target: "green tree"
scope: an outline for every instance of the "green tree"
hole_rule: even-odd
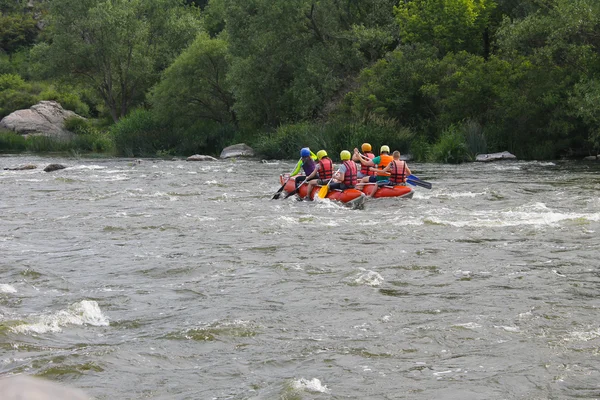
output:
[[[67,77],[95,90],[102,99],[114,122],[126,114],[129,110],[142,102],[148,89],[158,81],[160,74],[193,39],[199,31],[199,20],[193,11],[184,7],[181,2],[172,0],[55,0],[50,5],[52,40],[50,45],[38,47],[36,54],[47,62],[52,75]]]
[[[209,8],[219,9],[226,24],[224,32],[230,45],[231,63],[228,77],[236,99],[235,109],[239,118],[257,126],[276,126],[283,122],[291,122],[317,118],[323,115],[327,106],[369,59],[376,59],[393,44],[395,37],[393,32],[391,14],[393,0],[346,1],[326,0],[295,0],[276,2],[265,0],[221,0],[225,6],[219,7],[212,2]],[[377,30],[379,24],[385,28]]]
[[[399,3],[394,9],[399,26],[401,40],[406,43],[427,43],[433,45],[439,49],[442,55],[448,52],[455,52],[463,50],[476,54],[484,54],[485,40],[484,36],[489,24],[489,18],[495,6],[494,0],[406,0]]]
[[[197,120],[207,120],[225,124],[237,122],[236,117],[233,111],[234,98],[226,78],[228,67],[227,58],[228,54],[227,43],[224,39],[212,39],[206,34],[200,34],[192,44],[174,62],[165,72],[161,81],[153,90],[152,101],[155,112],[164,119],[169,121],[184,120],[189,124],[195,124]]]
[[[514,22],[506,20],[497,32],[499,53],[505,59],[510,61],[525,58],[533,71],[519,86],[536,92],[527,103],[528,108],[539,109],[538,132],[543,129],[545,138],[539,134],[531,136],[551,142],[556,146],[566,148],[584,145],[582,136],[587,136],[598,148],[599,128],[595,115],[598,111],[594,101],[598,94],[596,82],[600,80],[600,5],[596,0],[557,0],[550,3],[542,3],[538,10]],[[547,108],[540,109],[543,104]]]
[[[38,99],[33,92],[33,89],[31,85],[23,80],[19,75],[13,74],[2,74],[0,77],[0,119],[14,111],[20,109],[28,108],[37,102]]]
[[[30,14],[18,14],[14,13],[4,14],[0,13],[0,49],[5,52],[10,56],[16,51],[24,47],[31,46],[36,38],[38,31],[35,21]]]

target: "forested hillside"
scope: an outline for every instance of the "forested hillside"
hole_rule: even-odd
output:
[[[112,151],[129,157],[202,153],[215,154],[227,145],[244,140],[268,158],[296,157],[300,147],[324,148],[333,154],[369,140],[375,147],[385,143],[422,161],[455,162],[469,161],[478,153],[508,150],[523,159],[550,159],[596,154],[600,147],[600,2],[596,0],[215,0],[193,1],[163,0],[0,0],[0,117],[43,100],[58,100],[63,106],[89,118],[86,122],[72,122],[73,131],[90,137],[89,151]],[[4,132],[0,150],[28,147]]]

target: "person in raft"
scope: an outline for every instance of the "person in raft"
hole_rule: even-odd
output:
[[[361,168],[357,175],[360,180],[366,176],[374,176],[375,172],[369,170],[370,165],[367,162],[375,158],[375,155],[371,152],[372,148],[369,143],[364,143],[361,145],[362,155],[357,148],[354,149],[354,153],[352,157],[352,160],[360,164],[361,164]]]
[[[297,175],[300,171],[302,169],[305,175],[296,176],[295,181],[295,188],[298,189],[299,185],[314,171],[315,167],[315,161],[318,157],[307,147],[301,149],[300,154],[300,159],[297,164],[295,168],[290,175],[291,176]]]
[[[351,160],[351,155],[349,151],[345,150],[340,152],[340,157],[342,161],[342,164],[339,169],[334,175],[333,178],[336,182],[330,184],[329,188],[333,190],[338,189],[343,190],[351,188],[354,188],[357,183],[357,175],[358,171],[357,164]]]
[[[390,185],[405,185],[406,180],[407,176],[411,174],[411,171],[404,160],[400,160],[400,155],[401,155],[399,151],[394,151],[392,156],[393,160],[382,170],[377,170],[374,172],[381,172],[385,174],[389,174],[389,181]]]
[[[371,160],[365,162],[369,167],[370,171],[373,171],[377,174],[374,176],[369,176],[363,177],[359,183],[358,182],[357,188],[361,188],[365,185],[369,183],[378,183],[383,182],[388,180],[389,174],[377,170],[376,165],[383,170],[393,159],[393,157],[389,155],[390,150],[388,145],[382,145],[380,149],[380,155],[376,157]]]
[[[315,185],[327,185],[332,177],[333,173],[333,162],[328,156],[326,150],[321,150],[317,152],[317,158],[318,162],[313,172],[306,178],[308,183],[307,190],[307,194],[304,198],[304,200],[312,200],[311,193]]]

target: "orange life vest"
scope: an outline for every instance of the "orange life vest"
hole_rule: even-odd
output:
[[[393,157],[387,154],[384,154],[380,155],[380,161],[378,165],[378,169],[384,169],[389,163],[393,161]],[[377,175],[382,176],[387,176],[387,173],[377,173]]]
[[[349,187],[353,187],[356,185],[357,181],[357,167],[355,162],[351,160],[347,160],[342,163],[346,166],[346,171],[344,175],[344,179],[343,183],[347,186]]]
[[[319,178],[323,180],[327,180],[332,178],[333,170],[333,164],[330,158],[326,157],[323,157],[319,162],[320,167],[318,172]]]

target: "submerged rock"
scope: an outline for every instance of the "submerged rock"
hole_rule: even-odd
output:
[[[481,162],[486,162],[504,160],[516,160],[516,156],[512,154],[507,151],[503,151],[505,152],[486,154],[480,154],[476,156],[476,161]]]
[[[201,155],[197,154],[187,158],[186,161],[217,161],[217,159],[211,156],[205,155]]]
[[[52,172],[58,170],[67,168],[66,167],[66,166],[59,164],[50,164],[44,168],[44,171],[47,172]]]
[[[229,146],[223,149],[219,157],[223,159],[229,158],[236,157],[254,157],[255,153],[253,149],[249,146],[244,143],[234,144],[236,145]]]
[[[35,165],[27,164],[29,165],[25,165],[11,168],[9,167],[3,169],[6,170],[14,170],[12,171],[27,170],[35,169],[38,167]]]

